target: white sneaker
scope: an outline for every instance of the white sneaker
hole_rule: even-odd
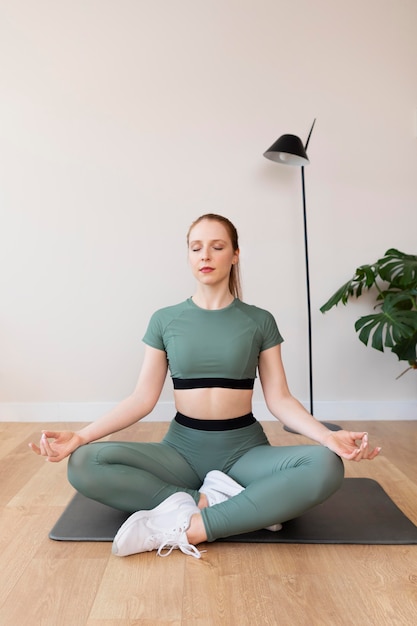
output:
[[[278,523],[267,527],[266,526],[266,530],[272,531],[273,532],[277,532],[281,530],[282,528],[282,524]]]
[[[207,498],[209,506],[211,506],[225,501],[232,497],[240,493],[245,489],[242,486],[226,474],[218,470],[212,470],[207,474],[199,491],[204,494]]]
[[[146,551],[157,550],[158,556],[167,556],[175,549],[179,549],[186,554],[200,559],[201,553],[197,548],[189,543],[186,534],[192,515],[200,512],[194,500],[190,494],[180,492],[172,495],[152,510],[139,511],[130,516],[119,529],[114,539],[112,549],[113,554],[119,556],[125,556]],[[168,547],[168,552],[161,552]]]
[[[212,470],[207,474],[199,491],[207,497],[209,507],[225,501],[232,497],[236,496],[244,490],[242,486],[226,474],[218,470]],[[282,525],[278,523],[265,528],[271,531],[276,532],[282,529]]]

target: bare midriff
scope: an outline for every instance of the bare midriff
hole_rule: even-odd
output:
[[[176,410],[186,416],[197,419],[216,420],[231,419],[245,415],[252,411],[252,403],[253,389],[247,390],[223,388],[195,388],[197,389],[174,390],[174,395]]]

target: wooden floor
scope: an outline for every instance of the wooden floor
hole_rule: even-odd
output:
[[[109,543],[68,543],[49,540],[48,533],[74,493],[66,479],[66,462],[49,465],[29,451],[27,442],[37,440],[41,425],[30,423],[0,423],[0,626],[44,626],[205,625],[360,626],[364,625],[411,626],[417,624],[417,545],[393,546],[263,544],[206,544],[207,551],[199,561],[176,551],[167,558],[157,557],[155,552],[120,559],[111,555]],[[364,476],[376,479],[417,526],[417,422],[342,422],[345,428],[370,431],[373,441],[383,447],[382,456],[371,463],[346,463],[347,476]],[[158,441],[164,433],[168,424],[144,421],[124,432],[122,438]],[[277,422],[265,422],[264,427],[272,443],[297,444],[305,441],[301,436],[286,433]],[[48,428],[74,428],[74,424],[48,424]]]

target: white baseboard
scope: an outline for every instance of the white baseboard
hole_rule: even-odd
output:
[[[0,403],[0,422],[88,422],[93,421],[114,407],[116,403],[104,402],[64,402],[60,403]],[[329,421],[364,420],[417,420],[417,400],[415,401],[317,401],[314,405],[314,413],[317,419]],[[175,413],[173,402],[160,402],[154,410],[145,420],[151,421],[170,421]],[[253,413],[259,421],[270,421],[275,419],[269,412],[262,401],[257,401],[253,403]]]

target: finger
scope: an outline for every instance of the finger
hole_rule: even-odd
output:
[[[48,441],[45,434],[42,434],[40,441],[40,446],[41,452],[44,456],[48,456],[48,452],[47,448],[48,444]]]
[[[369,454],[369,447],[368,434],[364,433],[361,443],[359,448],[361,452],[361,459],[367,458]]]
[[[59,437],[60,433],[56,431],[51,431],[43,430],[41,435],[45,435],[49,440],[49,438],[56,439]]]
[[[52,448],[51,447],[48,439],[47,438],[45,433],[44,433],[41,438],[41,445],[42,443],[46,454],[46,456],[50,457],[51,456],[55,456],[56,454]]]
[[[361,452],[355,460],[359,461],[362,460],[371,460],[375,458],[380,453],[381,449],[382,448],[378,447],[369,452],[368,449],[365,454]]]
[[[39,445],[40,453],[42,456],[46,456],[48,455],[47,451],[45,447],[45,440],[42,435]]]
[[[39,447],[35,444],[31,442],[28,445],[28,446],[32,451],[38,455],[42,454],[41,453],[41,451]]]
[[[371,460],[376,457],[380,453],[382,448],[380,447],[376,447],[372,449],[369,446],[368,436],[367,433],[364,437],[363,443],[360,447],[364,449],[363,450],[362,458],[365,459]]]
[[[358,441],[362,441],[365,436],[368,436],[368,433],[364,431],[362,432],[351,432],[349,433],[353,440]]]
[[[355,461],[357,460],[357,456],[360,454],[360,450],[361,449],[357,448],[356,449],[349,453],[344,453],[340,454],[341,457],[347,460]]]
[[[376,447],[368,456],[368,460],[372,460],[373,459],[380,454],[382,448],[380,447]]]

